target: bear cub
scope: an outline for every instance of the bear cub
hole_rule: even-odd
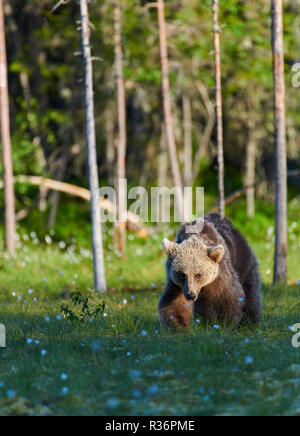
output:
[[[202,232],[195,229],[196,233],[189,233],[191,226],[187,224],[180,227],[176,243],[165,239],[162,245],[168,257],[166,265],[167,279],[167,284],[159,303],[159,311],[162,322],[165,328],[187,327],[190,323],[193,314],[205,324],[218,321],[220,322],[235,323],[245,320],[258,324],[261,318],[262,307],[261,284],[258,269],[258,260],[243,236],[236,230],[228,219],[222,219],[218,214],[212,214],[205,217]]]

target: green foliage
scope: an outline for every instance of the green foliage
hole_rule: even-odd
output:
[[[76,176],[81,184],[86,176],[83,102],[81,44],[78,26],[79,5],[72,1],[52,14],[53,2],[47,1],[20,4],[14,0],[10,3],[15,14],[7,17],[7,37],[9,60],[9,81],[11,92],[13,145],[15,173],[48,174],[55,176],[56,172],[50,165],[53,156],[59,156],[61,147],[79,143],[82,147],[81,155],[69,162],[64,179]],[[241,182],[249,116],[255,117],[259,155],[258,176],[269,171],[270,155],[273,151],[273,117],[271,40],[270,29],[270,0],[262,0],[259,7],[252,1],[220,0],[220,10],[224,112],[225,154],[226,166]],[[161,76],[156,8],[147,8],[145,1],[122,1],[122,40],[128,115],[128,148],[127,171],[130,182],[136,182],[140,176],[138,169],[148,160],[149,169],[145,174],[152,184],[157,180],[157,159],[148,159],[147,149],[152,147],[158,157],[162,115],[161,94]],[[178,152],[182,151],[182,96],[186,91],[193,99],[194,149],[200,147],[207,116],[203,102],[195,86],[195,81],[200,79],[205,85],[212,100],[214,96],[214,67],[211,0],[166,1],[166,10],[171,86],[174,113],[176,121]],[[100,3],[95,1],[89,3],[94,68],[95,106],[97,135],[100,161],[104,161],[106,114],[109,107],[111,116],[116,120],[116,104],[113,33],[113,2],[106,0]],[[294,2],[290,0],[285,3],[285,38],[288,105],[287,109],[289,132],[289,156],[299,159],[298,147],[299,99],[290,84],[290,65],[298,58],[297,27]],[[214,154],[214,136],[206,157],[211,175],[207,178],[216,177],[212,161]],[[22,73],[28,76],[29,89],[24,89]]]
[[[81,312],[79,316],[74,313],[72,309],[70,309],[69,305],[63,304],[61,307],[61,312],[64,318],[72,322],[92,322],[101,314],[103,315],[106,306],[104,302],[98,305],[92,310],[89,304],[89,297],[83,297],[80,292],[76,292],[71,294],[71,299],[75,307],[79,308]]]

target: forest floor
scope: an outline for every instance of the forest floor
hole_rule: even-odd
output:
[[[109,290],[104,296],[92,291],[92,266],[88,240],[80,242],[70,235],[61,241],[54,235],[45,235],[42,240],[32,231],[19,228],[20,239],[17,258],[13,260],[6,258],[0,246],[0,322],[7,328],[7,349],[0,349],[0,415],[228,415],[300,415],[300,348],[293,348],[291,326],[300,322],[299,250],[300,244],[300,221],[291,220],[289,224],[290,253],[289,258],[289,283],[287,287],[271,287],[274,230],[267,221],[257,218],[251,226],[236,217],[235,223],[246,233],[261,262],[264,304],[263,320],[260,326],[236,329],[205,327],[195,323],[188,331],[170,335],[161,329],[157,309],[157,302],[163,290],[165,277],[164,268],[165,257],[161,247],[161,236],[174,236],[173,230],[155,233],[147,240],[141,240],[129,233],[127,260],[121,261],[114,252],[108,231],[106,235],[106,262]],[[82,321],[62,319],[61,306],[68,304],[71,318],[80,315],[80,305],[75,307],[70,296],[76,290],[89,297],[89,308],[95,308],[100,304],[98,317],[87,313]]]

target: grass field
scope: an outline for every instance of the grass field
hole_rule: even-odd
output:
[[[19,228],[20,238],[17,259],[7,259],[0,246],[0,323],[5,324],[7,331],[7,349],[0,349],[0,415],[281,415],[300,415],[300,348],[293,348],[291,342],[293,334],[289,327],[300,322],[300,287],[296,283],[300,279],[299,260],[300,236],[299,203],[290,207],[289,238],[289,286],[271,288],[274,232],[271,221],[261,213],[251,225],[239,214],[233,215],[235,224],[247,235],[260,260],[263,283],[264,307],[263,321],[259,327],[234,330],[222,327],[205,329],[199,324],[194,324],[189,331],[172,335],[161,330],[157,310],[157,302],[164,286],[164,267],[165,257],[161,249],[161,236],[174,236],[173,230],[154,233],[148,240],[140,241],[133,234],[128,235],[128,250],[126,262],[120,261],[112,247],[110,232],[106,231],[106,266],[110,291],[102,296],[92,290],[92,268],[88,237],[77,240],[70,234],[62,241],[55,235],[37,235],[27,228]],[[91,309],[105,302],[97,318],[85,317],[84,323],[61,318],[61,305],[68,305],[75,315],[80,313],[80,308],[73,305],[70,295],[78,290],[88,298]]]

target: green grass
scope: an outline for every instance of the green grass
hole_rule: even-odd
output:
[[[123,263],[114,253],[109,232],[106,239],[106,265],[110,291],[103,296],[93,292],[91,253],[88,248],[88,232],[77,242],[69,232],[63,245],[59,239],[63,235],[51,235],[54,242],[48,244],[20,228],[20,240],[17,259],[13,260],[6,258],[0,246],[0,322],[6,325],[8,348],[0,351],[0,415],[186,415],[300,415],[300,350],[292,347],[290,326],[300,322],[300,287],[295,284],[300,277],[299,266],[300,224],[290,211],[290,223],[289,286],[272,288],[273,232],[271,228],[272,221],[259,211],[256,220],[250,224],[234,210],[230,212],[237,226],[246,233],[261,262],[264,300],[263,321],[259,327],[234,330],[222,327],[217,330],[211,327],[206,330],[196,323],[188,331],[170,335],[161,329],[157,312],[157,302],[164,285],[164,256],[161,249],[161,234],[155,233],[145,242],[129,234],[127,259]],[[89,302],[93,307],[104,301],[108,308],[94,322],[72,323],[64,319],[56,319],[62,304],[73,306],[69,294],[78,290],[90,298]],[[27,339],[40,342],[28,344]],[[61,380],[64,373],[68,379]],[[48,353],[43,357],[42,350]]]

